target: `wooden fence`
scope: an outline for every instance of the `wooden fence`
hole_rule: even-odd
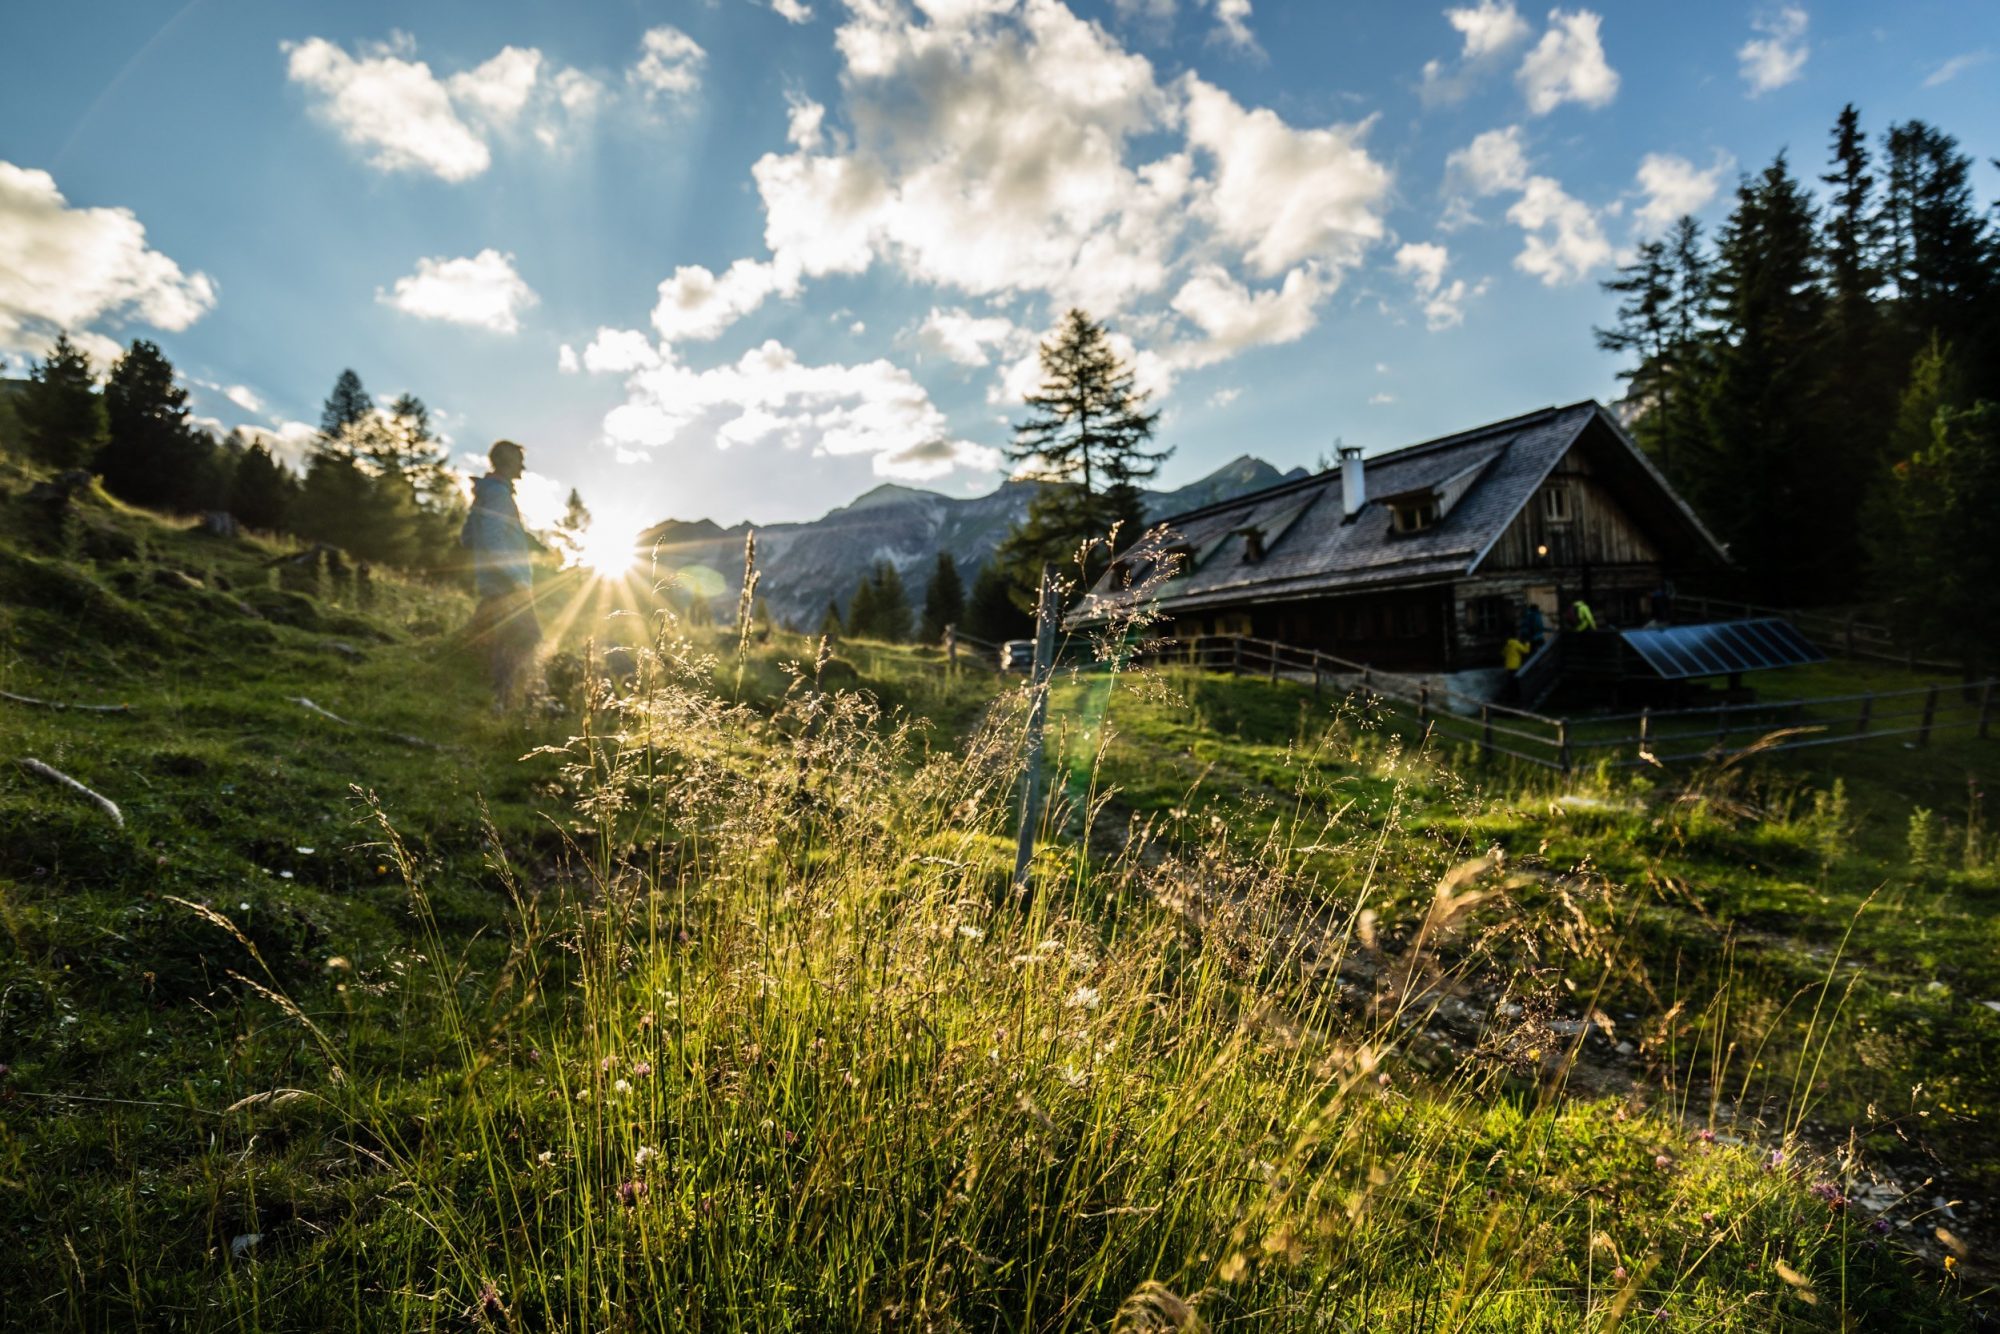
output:
[[[1939,734],[1968,731],[1990,740],[1996,680],[1926,685],[1903,690],[1560,718],[1473,697],[1420,680],[1304,648],[1242,636],[1206,637],[1146,655],[1211,670],[1309,685],[1317,698],[1330,689],[1357,694],[1407,715],[1440,741],[1466,744],[1484,755],[1499,755],[1565,773],[1607,762],[1618,767],[1673,764],[1903,737],[1925,747]]]

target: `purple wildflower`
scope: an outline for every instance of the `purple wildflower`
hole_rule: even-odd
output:
[[[617,1196],[621,1204],[629,1208],[634,1206],[646,1194],[647,1188],[645,1181],[636,1179],[623,1182],[617,1187]]]

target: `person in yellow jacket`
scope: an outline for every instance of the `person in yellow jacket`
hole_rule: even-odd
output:
[[[1508,639],[1503,646],[1503,666],[1510,672],[1517,672],[1532,651],[1530,644],[1516,635]]]

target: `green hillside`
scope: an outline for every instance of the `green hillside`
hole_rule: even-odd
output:
[[[0,1225],[13,1263],[0,1323],[19,1330],[1317,1329],[1978,1329],[2000,1047],[2000,882],[1978,802],[1984,751],[1951,751],[1914,792],[1903,755],[1556,785],[1431,751],[1407,723],[1279,684],[1149,672],[1066,679],[1052,701],[1051,807],[1025,898],[1010,893],[1024,701],[1017,688],[922,651],[684,628],[643,591],[555,576],[543,617],[562,640],[547,700],[496,717],[461,634],[468,599],[378,572],[365,584],[88,493],[62,515],[25,497],[33,476],[0,454],[0,691],[0,802]],[[116,803],[121,818],[24,765],[32,758]],[[592,683],[606,643],[635,676]]]

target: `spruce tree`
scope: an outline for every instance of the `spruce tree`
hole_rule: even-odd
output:
[[[1853,515],[1837,512],[1837,450],[1831,450],[1819,411],[1824,385],[1824,301],[1816,273],[1816,219],[1812,205],[1780,154],[1769,168],[1739,185],[1736,207],[1722,233],[1712,286],[1720,337],[1714,351],[1715,371],[1704,400],[1706,437],[1698,466],[1687,470],[1701,513],[1718,527],[1760,599],[1788,604],[1850,593],[1858,565]]]
[[[1147,395],[1137,390],[1135,372],[1116,356],[1103,326],[1078,309],[1070,310],[1056,335],[1040,346],[1042,386],[1026,398],[1030,418],[1017,425],[1007,454],[1041,484],[1023,521],[1006,538],[996,559],[1007,574],[1017,606],[1032,607],[1044,564],[1087,584],[1109,561],[1107,542],[1130,543],[1145,520],[1139,483],[1153,476],[1172,450],[1149,448],[1159,413],[1145,409]]]
[[[286,531],[290,510],[299,487],[297,478],[275,459],[266,445],[259,441],[249,445],[238,461],[231,479],[224,507],[243,524],[251,528],[269,532]]]
[[[1928,442],[1895,466],[1892,491],[1903,542],[1894,559],[1901,583],[1892,600],[1908,633],[1961,659],[1970,681],[1992,665],[2000,633],[2000,544],[1993,540],[1994,515],[2000,514],[2000,404],[1983,401],[1968,409],[1940,408],[1932,419]]]
[[[207,497],[214,442],[188,424],[187,391],[176,382],[174,368],[154,342],[135,339],[113,367],[104,390],[107,436],[94,464],[111,492],[136,503],[186,509],[199,508]]]
[[[872,587],[872,635],[888,642],[906,642],[911,636],[912,608],[905,586],[895,565],[887,560],[876,561],[870,578]]]
[[[818,628],[817,634],[832,642],[837,642],[842,638],[845,632],[838,602],[834,598],[829,597],[827,606]]]
[[[1956,140],[1919,120],[1892,126],[1887,136],[1888,179],[1884,212],[1889,234],[1888,276],[1897,293],[1899,316],[1913,344],[1934,332],[1953,345],[1975,376],[1975,393],[2000,396],[2000,349],[1991,345],[1995,335],[1994,297],[2000,289],[2000,254],[1972,195],[1969,158],[1958,151]]]
[[[871,571],[861,575],[857,588],[850,598],[845,613],[841,618],[846,634],[858,638],[878,638],[876,629],[875,588]]]
[[[965,588],[956,562],[949,552],[940,551],[926,594],[919,632],[919,640],[927,645],[941,642],[946,626],[958,624],[963,618],[965,607]]]
[[[358,374],[350,368],[342,370],[332,392],[323,404],[320,434],[328,442],[341,441],[348,431],[374,416],[375,407]]]
[[[997,561],[990,561],[981,566],[975,577],[967,601],[962,628],[971,637],[995,644],[1033,634],[1034,619],[1016,604],[1012,595],[1012,584],[1007,573]]]
[[[28,384],[14,404],[23,440],[31,457],[52,468],[65,469],[88,464],[105,443],[107,431],[105,403],[96,391],[96,379],[87,357],[61,333],[47,356],[32,368]]]

